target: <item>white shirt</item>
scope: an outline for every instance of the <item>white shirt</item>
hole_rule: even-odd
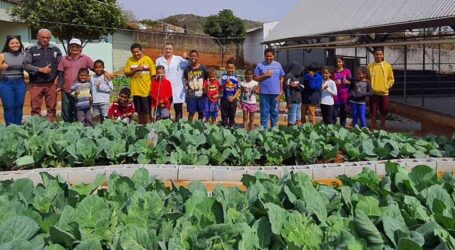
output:
[[[181,103],[185,102],[185,93],[184,82],[183,78],[184,70],[188,65],[188,61],[179,56],[173,55],[169,64],[164,56],[160,57],[156,60],[156,66],[160,65],[164,66],[166,78],[171,82],[173,95],[173,103]]]
[[[334,105],[334,101],[333,96],[336,96],[337,94],[337,88],[335,82],[332,80],[324,80],[322,84],[321,91],[322,91],[321,98],[321,102],[319,103],[326,105]],[[326,85],[327,86],[329,87],[326,89],[324,89]]]
[[[254,87],[258,85],[258,82],[254,80],[249,81],[251,82],[241,82],[240,85],[241,89],[242,87],[241,101],[242,103],[251,104],[256,104],[256,96],[254,92]]]

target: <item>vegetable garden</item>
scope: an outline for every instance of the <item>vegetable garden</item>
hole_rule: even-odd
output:
[[[454,213],[455,179],[450,173],[439,179],[433,169],[425,166],[417,166],[410,172],[394,163],[388,163],[386,167],[387,175],[381,179],[373,171],[366,169],[356,177],[339,176],[344,186],[334,187],[314,184],[308,176],[302,173],[284,175],[283,179],[258,173],[254,176],[244,176],[242,180],[248,191],[243,192],[235,188],[226,188],[218,186],[210,195],[200,182],[194,182],[187,188],[173,186],[172,190],[165,187],[161,181],[151,178],[146,169],[140,169],[130,178],[114,174],[110,176],[107,188],[101,187],[105,177],[99,175],[95,183],[72,186],[46,173],[42,173],[43,184],[34,187],[30,179],[0,182],[0,249],[44,249],[48,250],[73,249],[295,249],[455,249],[455,217]]]
[[[264,166],[297,165],[343,161],[382,160],[404,158],[417,158],[455,156],[455,136],[451,138],[431,136],[417,138],[401,133],[390,133],[383,131],[370,131],[366,129],[354,129],[350,131],[336,126],[316,125],[308,125],[267,130],[255,130],[249,133],[242,129],[232,130],[196,122],[195,123],[163,121],[145,126],[134,124],[127,125],[109,120],[94,127],[84,127],[78,123],[60,123],[51,124],[42,119],[33,117],[20,127],[16,126],[0,127],[0,170],[9,170],[21,168],[71,167],[84,166],[139,163],[145,163],[195,165]],[[156,133],[158,140],[152,142],[148,140],[150,131]]]
[[[306,249],[455,249],[455,178],[450,172],[439,178],[434,169],[421,165],[409,170],[389,162],[385,165],[386,175],[381,179],[373,169],[365,168],[356,177],[338,176],[342,186],[328,186],[316,183],[306,174],[285,171],[282,179],[259,172],[254,175],[243,175],[242,182],[247,191],[219,186],[209,193],[201,182],[193,182],[186,188],[173,183],[170,189],[143,168],[137,170],[131,178],[117,174],[99,175],[93,183],[71,185],[59,176],[55,177],[46,172],[40,172],[42,183],[35,186],[31,179],[6,180],[0,182],[0,249],[44,249],[49,250],[72,249]],[[334,126],[310,125],[247,132],[242,129],[233,130],[200,123],[162,121],[145,126],[108,121],[94,127],[84,127],[78,123],[49,123],[45,120],[32,117],[22,126],[0,127],[0,170],[58,167],[75,167],[118,164],[155,164],[238,166],[283,166],[333,162],[455,156],[455,135],[451,138],[432,136],[417,139],[407,134],[354,128],[350,130]]]

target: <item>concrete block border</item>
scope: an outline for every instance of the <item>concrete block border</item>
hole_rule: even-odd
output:
[[[385,173],[385,165],[387,161],[364,161],[360,162],[351,162],[331,164],[316,164],[310,165],[249,167],[245,166],[198,166],[176,165],[152,164],[138,164],[86,167],[70,168],[47,168],[27,170],[9,171],[0,172],[0,181],[7,180],[14,180],[24,178],[30,178],[36,185],[42,182],[40,172],[46,172],[54,176],[58,175],[71,184],[90,183],[94,181],[97,175],[105,175],[107,179],[114,172],[121,175],[131,177],[137,169],[144,168],[148,170],[150,174],[160,180],[165,181],[171,180],[178,181],[239,182],[244,174],[254,174],[257,172],[262,172],[280,177],[290,172],[303,172],[310,176],[313,180],[334,179],[340,175],[354,176],[360,173],[364,168],[368,168],[374,171],[382,177]],[[434,169],[439,172],[455,172],[455,158],[425,158],[421,159],[401,159],[391,160],[410,170],[419,165],[426,165]]]

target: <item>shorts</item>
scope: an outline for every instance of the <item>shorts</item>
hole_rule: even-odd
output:
[[[380,114],[383,115],[387,115],[389,112],[389,96],[372,95],[369,100],[370,112],[371,114],[376,115],[378,110],[379,110]]]
[[[218,102],[210,102],[210,101],[207,97],[206,99],[204,109],[204,115],[205,119],[214,118],[215,120],[218,116],[219,106]]]
[[[156,116],[157,119],[168,119],[170,116],[170,112],[168,108],[162,107],[158,107],[154,113],[153,114],[154,118]]]
[[[107,103],[95,103],[97,104],[92,104],[92,110],[93,110],[92,114],[94,117],[99,116],[106,117],[108,116],[109,104]]]
[[[250,113],[253,113],[257,111],[257,104],[241,103],[241,109],[244,111],[246,111]]]
[[[207,98],[187,98],[186,100],[187,106],[187,110],[189,114],[200,113],[202,114],[204,110],[205,103],[205,99]]]
[[[151,97],[149,96],[145,97],[139,96],[133,96],[133,102],[135,109],[138,114],[150,114],[151,110]]]

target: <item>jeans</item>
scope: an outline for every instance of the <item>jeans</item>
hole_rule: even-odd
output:
[[[326,124],[333,124],[333,105],[329,105],[321,104],[320,106],[321,110],[321,114],[323,119],[323,123]]]
[[[358,119],[360,119],[360,127],[364,128],[365,126],[366,128],[366,104],[364,103],[351,103],[352,122],[352,126],[355,127],[357,124]]]
[[[73,122],[79,120],[77,119],[76,108],[76,101],[74,97],[69,93],[65,92],[62,91],[62,104],[61,102],[62,108],[62,117],[65,122]]]
[[[91,126],[92,124],[92,117],[91,108],[87,108],[85,109],[77,109],[76,112],[77,120],[86,126]]]
[[[4,113],[4,118],[6,125],[14,124],[18,125],[22,125],[23,108],[25,97],[26,91],[26,87],[23,78],[16,79],[5,79],[0,82],[0,97],[2,101]]]
[[[276,99],[279,95],[275,94],[260,94],[260,114],[261,124],[264,129],[267,129],[268,125],[268,121],[270,117],[271,124],[271,127],[276,127],[278,122],[278,103]]]
[[[173,106],[174,106],[175,116],[175,121],[177,121],[181,119],[182,119],[183,115],[183,113],[182,109],[183,103],[174,103]]]
[[[340,125],[343,127],[347,126],[346,125],[346,116],[347,118],[346,111],[346,104],[335,104],[333,110],[333,123],[336,124],[337,122],[337,117],[340,117]]]
[[[229,126],[231,127],[235,125],[235,118],[237,105],[237,101],[231,102],[233,103],[230,102],[226,99],[221,99],[221,110],[222,122],[222,126]]]
[[[301,105],[300,103],[296,104],[297,103],[293,103],[289,106],[288,117],[288,122],[290,125],[294,125],[296,122],[301,120]]]

